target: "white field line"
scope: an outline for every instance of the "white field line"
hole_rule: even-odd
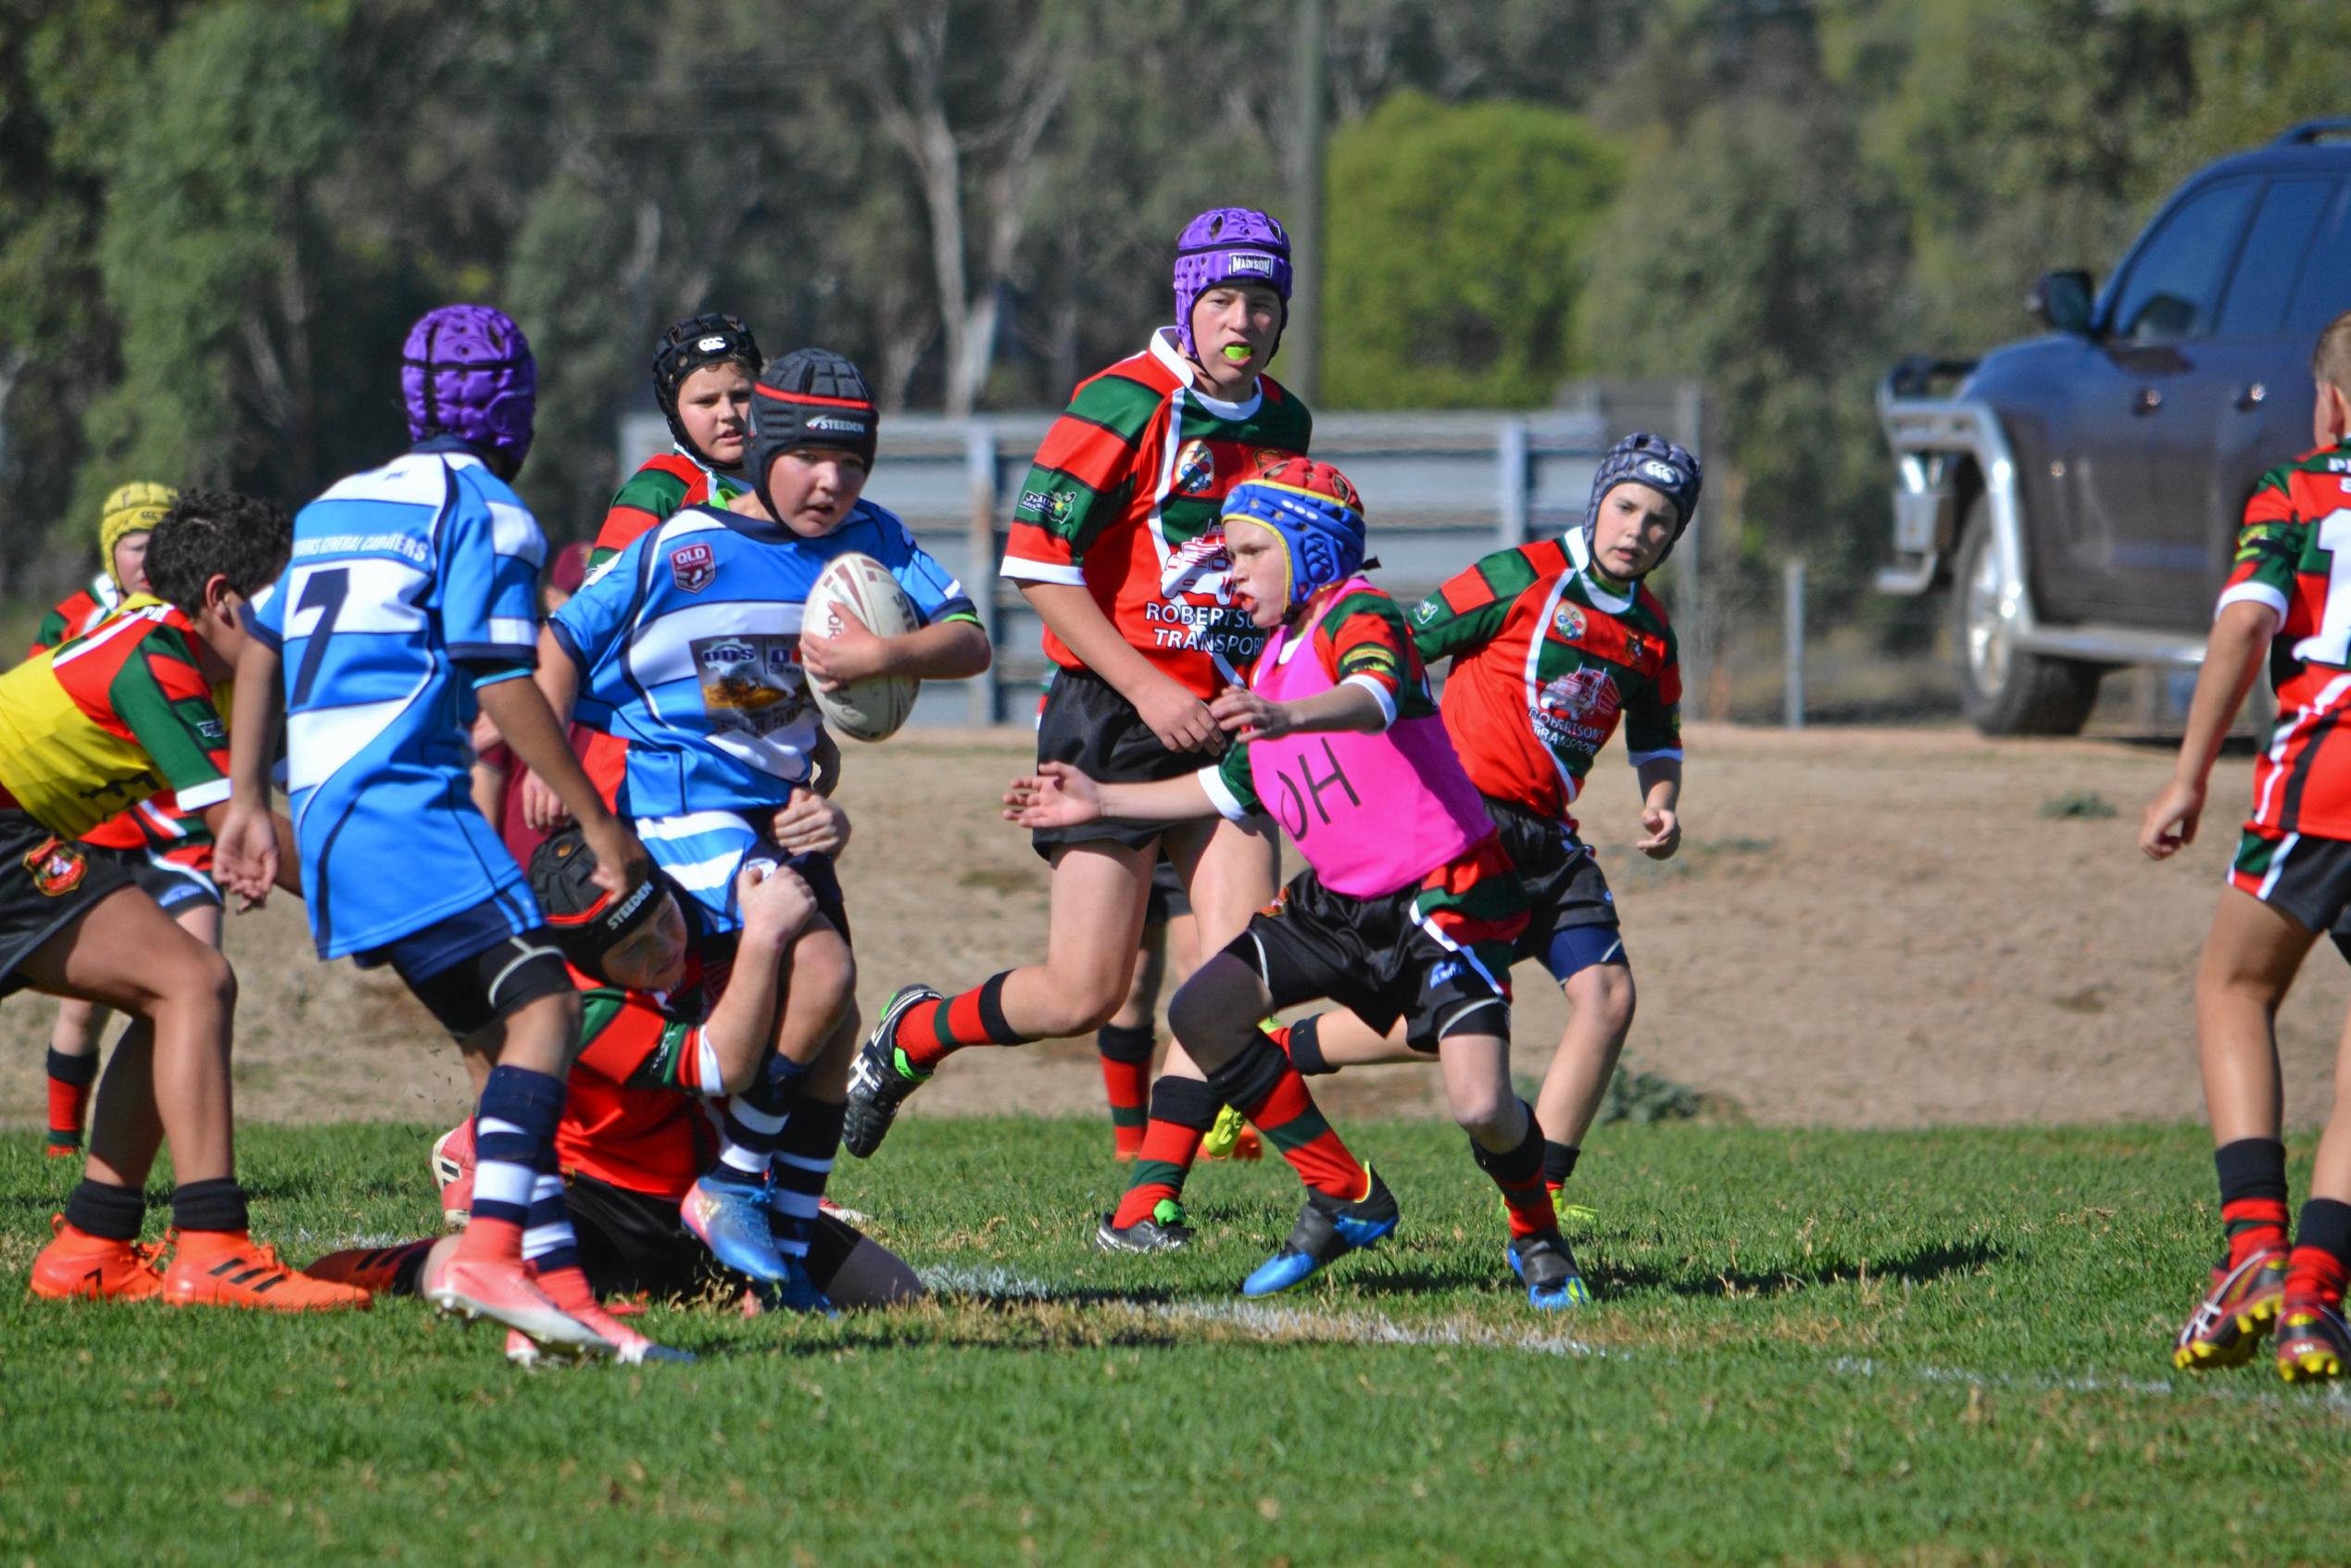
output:
[[[1415,1325],[1373,1312],[1331,1313],[1243,1301],[1219,1302],[1137,1304],[1152,1316],[1217,1325],[1267,1341],[1436,1348],[1491,1348],[1580,1360],[1678,1360],[1681,1358],[1595,1344],[1568,1336],[1511,1331],[1455,1320]],[[1871,1358],[1843,1356],[1825,1361],[1823,1370],[1841,1377],[1972,1386],[1994,1392],[2115,1394],[2156,1399],[2185,1398],[2252,1402],[2279,1408],[2306,1409],[2315,1404],[2338,1419],[2351,1420],[2351,1390],[2337,1383],[2313,1393],[2232,1386],[2216,1381],[2188,1383],[2113,1374],[1997,1373],[1930,1364],[1912,1367],[1882,1363]],[[999,1300],[1046,1301],[1066,1293],[1062,1286],[1004,1270],[944,1267],[921,1272],[930,1289]]]

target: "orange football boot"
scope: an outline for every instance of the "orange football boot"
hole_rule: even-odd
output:
[[[315,1279],[280,1262],[272,1247],[253,1241],[247,1233],[178,1232],[175,1254],[162,1279],[162,1299],[173,1306],[220,1306],[278,1311],[365,1310],[372,1300],[369,1291],[357,1286]]]
[[[401,1268],[413,1257],[428,1252],[436,1242],[430,1237],[385,1248],[349,1248],[324,1255],[305,1267],[303,1273],[312,1280],[356,1286],[377,1296],[392,1293]]]
[[[124,1301],[151,1299],[160,1294],[164,1281],[157,1259],[164,1248],[92,1236],[66,1223],[62,1214],[53,1215],[53,1238],[34,1260],[30,1286],[31,1296],[46,1299],[101,1299]]]

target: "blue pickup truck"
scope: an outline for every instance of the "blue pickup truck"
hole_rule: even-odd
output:
[[[2104,673],[2129,664],[2196,664],[2244,504],[2261,470],[2309,447],[2312,394],[2308,358],[2320,329],[2351,306],[2351,116],[2297,125],[2267,146],[2220,160],[2193,176],[2162,207],[2101,288],[2083,271],[2050,271],[2037,282],[2027,307],[2045,332],[1968,361],[1906,359],[1879,390],[1880,417],[1898,465],[1893,497],[1894,563],[1878,576],[1880,591],[1913,596],[1948,588],[1963,703],[1968,719],[1986,734],[2073,734],[2088,717]]]

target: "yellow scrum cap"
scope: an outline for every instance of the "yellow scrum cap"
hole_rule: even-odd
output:
[[[103,503],[99,532],[102,561],[110,577],[115,574],[114,547],[131,533],[153,531],[178,495],[167,486],[151,482],[132,482],[117,487]],[[123,587],[118,577],[117,588]]]

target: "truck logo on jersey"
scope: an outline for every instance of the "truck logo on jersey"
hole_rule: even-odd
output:
[[[1191,595],[1212,597],[1220,605],[1231,604],[1232,595],[1225,533],[1221,521],[1170,551],[1163,566],[1162,596],[1172,602]]]
[[[1544,716],[1565,724],[1597,727],[1612,721],[1621,707],[1621,696],[1607,671],[1583,668],[1554,679],[1542,688],[1538,700]]]
[[[670,564],[673,581],[680,591],[698,594],[715,580],[717,569],[714,551],[709,544],[691,543],[677,547],[671,552]]]
[[[45,897],[58,897],[79,888],[86,875],[87,862],[79,848],[53,836],[28,852],[23,858],[23,863],[37,890]]]
[[[1216,476],[1213,454],[1205,440],[1195,439],[1187,443],[1179,452],[1172,483],[1172,489],[1175,494],[1187,496],[1207,495],[1214,492]]]

